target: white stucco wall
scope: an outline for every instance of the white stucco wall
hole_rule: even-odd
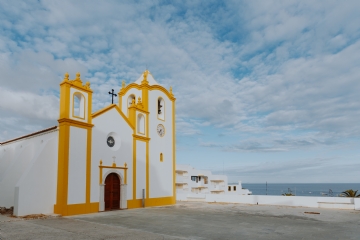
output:
[[[137,140],[136,143],[136,198],[138,199],[142,199],[142,189],[146,189],[146,143],[142,141]]]
[[[168,197],[173,195],[173,126],[172,105],[172,101],[162,92],[157,90],[149,91],[149,136],[151,139],[149,143],[150,148],[149,155],[150,170],[149,168],[150,175],[149,194],[150,198]],[[158,104],[158,99],[159,97],[163,98],[165,105],[162,110],[165,111],[165,120],[161,120],[157,118]],[[157,128],[158,124],[162,124],[165,128],[165,135],[161,138],[157,132]],[[160,162],[160,153],[163,153],[163,162]]]
[[[132,156],[133,146],[133,130],[123,118],[116,109],[112,109],[93,119],[94,126],[92,129],[92,153],[91,176],[91,202],[98,202],[100,197],[99,172],[99,163],[101,159],[103,162],[103,166],[111,166],[113,162],[113,157],[115,157],[116,166],[123,166],[126,162],[128,167],[127,176],[127,198],[132,200],[132,168],[132,164],[133,160]],[[115,142],[114,147],[110,148],[107,144],[107,138],[109,135],[114,136]],[[124,170],[117,170],[123,175]],[[103,172],[110,170],[105,168]],[[123,178],[121,183],[123,184]]]
[[[356,209],[356,203],[354,198],[332,197],[318,197],[296,196],[281,196],[259,195],[240,195],[218,194],[199,194],[177,193],[177,201],[195,201],[216,202],[233,203],[266,205],[283,206],[304,207],[321,208],[344,209]]]
[[[1,146],[0,147],[0,183],[7,169],[12,162],[11,161],[14,157],[14,152],[15,154],[14,147],[15,146],[8,146],[12,144]]]
[[[69,161],[68,184],[68,204],[74,204],[85,203],[86,199],[86,160],[87,130],[85,129],[71,126],[70,129],[69,155]]]
[[[14,148],[16,152],[14,158],[10,160],[11,162],[3,176],[3,177],[0,183],[0,206],[9,207],[14,206],[14,202],[15,186],[18,181],[22,175],[22,174],[28,166],[33,156],[35,151],[34,151],[36,143],[33,142],[33,140],[27,141],[25,140],[20,143],[16,143]]]
[[[57,130],[46,133],[37,135],[22,139],[17,141],[2,145],[1,148],[2,150],[11,151],[11,153],[2,155],[0,161],[5,168],[0,176],[0,206],[7,207],[15,206],[15,187],[18,183],[21,178],[28,169],[30,169],[36,160],[36,156],[38,156],[42,149],[42,145],[50,139],[54,138],[56,139],[58,138],[58,134]],[[37,177],[43,181],[47,181],[46,176],[40,175]],[[57,148],[53,150],[57,153]]]
[[[14,215],[19,216],[42,213],[47,214],[54,212],[54,205],[56,201],[57,175],[58,141],[57,134],[53,134],[54,137],[43,142],[39,147],[32,161],[22,175],[15,188],[15,194]]]

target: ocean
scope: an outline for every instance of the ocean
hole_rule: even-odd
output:
[[[250,190],[253,195],[281,195],[284,193],[292,192],[291,193],[297,196],[322,196],[326,197],[331,196],[337,197],[341,192],[348,190],[348,189],[359,190],[357,194],[360,194],[360,183],[267,183],[267,189],[266,187],[266,183],[258,184],[260,183],[242,183],[242,187]]]

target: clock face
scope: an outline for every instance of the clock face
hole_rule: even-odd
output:
[[[163,137],[165,134],[165,129],[163,125],[161,124],[160,123],[157,127],[157,132],[160,137]]]
[[[107,144],[109,147],[113,147],[115,145],[115,141],[113,137],[111,136],[110,135],[107,139]]]

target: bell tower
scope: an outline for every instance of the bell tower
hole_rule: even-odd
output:
[[[57,185],[57,190],[56,203],[54,207],[54,212],[63,216],[70,215],[94,212],[98,211],[98,203],[90,203],[90,184],[91,162],[91,150],[92,128],[93,127],[91,114],[92,110],[92,92],[89,81],[84,84],[80,78],[80,73],[77,72],[75,80],[69,80],[69,74],[66,73],[64,79],[60,84],[60,115],[58,120],[59,124],[58,168]]]

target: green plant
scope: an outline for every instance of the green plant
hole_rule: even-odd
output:
[[[295,195],[289,192],[290,193],[283,193],[282,196],[295,196]]]
[[[360,194],[357,195],[358,190],[354,191],[353,189],[349,189],[341,193],[341,196],[346,197],[358,197],[356,198],[360,197]]]

